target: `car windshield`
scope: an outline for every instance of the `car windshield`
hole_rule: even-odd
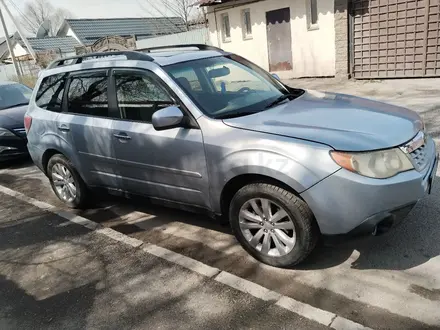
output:
[[[19,84],[7,84],[5,85],[0,85],[0,110],[11,108],[17,106],[24,105],[28,104],[32,93],[31,89],[23,85]]]
[[[235,55],[195,60],[171,65],[164,67],[168,73],[206,115],[213,118],[227,118],[247,115],[262,111],[283,101],[288,99],[289,91],[268,73],[240,57]]]

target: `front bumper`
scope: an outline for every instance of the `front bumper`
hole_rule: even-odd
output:
[[[19,137],[9,137],[0,137],[0,161],[6,160],[27,155],[28,151],[26,145],[27,142],[26,139]]]
[[[429,137],[427,141],[428,153],[430,157],[429,165],[421,172],[414,170],[408,171],[387,179],[377,179],[369,178],[341,169],[329,177],[302,193],[302,197],[308,204],[314,214],[323,235],[360,234],[373,232],[378,224],[382,224],[386,228],[394,225],[407,215],[414,205],[431,190],[432,182],[436,175],[438,160],[434,141]]]

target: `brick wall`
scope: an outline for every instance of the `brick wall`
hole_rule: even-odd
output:
[[[335,50],[336,54],[335,61],[336,77],[348,77],[349,71],[349,59],[348,52],[349,48],[348,23],[348,0],[335,0],[334,4],[335,36]]]

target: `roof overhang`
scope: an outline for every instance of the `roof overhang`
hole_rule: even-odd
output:
[[[202,7],[205,6],[211,6],[221,4],[232,1],[234,0],[199,0],[198,5]]]

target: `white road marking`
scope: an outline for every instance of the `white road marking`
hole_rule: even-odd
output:
[[[361,330],[370,329],[363,326],[359,324],[344,318],[337,316],[333,321],[330,326],[335,329],[342,330]]]
[[[234,288],[243,292],[248,293],[262,300],[267,301],[277,301],[283,296],[280,294],[275,292],[268,289],[257,284],[227,272],[223,271],[214,278],[214,279],[219,282]]]
[[[106,236],[114,240],[119,241],[125,244],[129,245],[133,247],[138,247],[142,245],[143,241],[133,238],[114,230],[110,228],[100,228],[102,229],[98,229],[95,231]]]
[[[2,192],[10,196],[14,197],[27,203],[37,207],[43,210],[50,210],[55,209],[55,206],[49,204],[27,196],[21,193],[0,185],[0,192]]]
[[[289,297],[283,296],[277,301],[276,305],[280,306],[293,312],[300,315],[324,325],[328,326],[335,320],[337,316],[333,313],[319,309],[307,304],[300,302]]]
[[[179,265],[195,272],[201,275],[208,277],[212,277],[218,274],[220,271],[219,269],[212,267],[196,260],[161,247],[148,243],[143,247],[143,251],[168,261]]]
[[[295,300],[270,290],[259,285],[226,272],[202,263],[196,260],[167,249],[151,244],[144,244],[142,241],[135,239],[109,228],[99,228],[100,225],[80,216],[63,211],[57,211],[55,206],[37,200],[21,193],[0,185],[0,192],[16,198],[46,211],[50,210],[55,214],[65,219],[85,227],[110,238],[129,245],[133,247],[139,247],[143,245],[142,251],[184,267],[204,276],[211,278],[218,282],[263,300],[275,302],[277,306],[282,307],[308,319],[315,321],[338,330],[346,330],[348,325],[352,327],[349,329],[364,330],[368,330],[369,328],[329,312]]]
[[[94,230],[99,227],[99,224],[97,223],[84,218],[68,212],[60,211],[58,212],[53,212],[56,214],[61,217],[79,225],[83,226],[89,229]]]

